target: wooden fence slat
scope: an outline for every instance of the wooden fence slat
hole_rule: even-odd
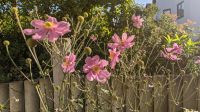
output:
[[[126,85],[125,85],[126,87],[124,88],[127,88],[126,101],[126,112],[139,112],[139,96],[138,91],[139,87],[139,83],[136,79],[132,78],[128,78],[126,81]]]
[[[112,95],[113,93],[112,98],[112,111],[116,112],[121,111],[125,110],[124,109],[124,105],[125,107],[124,102],[125,98],[124,97],[123,82],[123,80],[122,76],[118,76],[113,77],[111,81],[112,81],[112,90],[113,88]]]
[[[97,85],[97,89],[98,101],[97,102],[98,112],[111,112],[112,110],[112,105],[111,104],[112,100],[113,100],[111,95],[110,94],[108,85],[106,83],[104,84],[98,83]]]
[[[23,81],[16,81],[18,82],[14,82],[10,83],[9,88],[9,90],[10,94],[9,92],[10,102],[10,112],[24,112],[25,110],[24,105],[25,107],[24,98],[24,85]]]
[[[168,91],[169,89],[168,94],[169,92],[168,96],[169,94],[168,100],[168,104],[169,102],[168,107],[169,108],[168,111],[171,112],[182,112],[183,109],[182,108],[183,106],[182,101],[183,100],[182,97],[183,86],[182,84],[183,82],[181,81],[183,81],[181,77],[179,76],[174,77],[176,76],[170,76],[169,80],[167,81],[171,81],[169,83],[169,87]]]
[[[153,88],[151,87],[152,83],[152,79],[153,81],[152,77],[145,77],[141,79],[142,81],[140,82],[139,89],[140,97],[140,101],[139,106],[140,104],[140,111],[138,112],[153,112],[153,96],[152,98]]]
[[[75,75],[74,73],[73,75],[71,75],[70,83],[71,87],[70,88],[71,92],[70,95],[71,93],[70,97],[72,102],[73,107],[73,111],[76,112],[81,112],[83,109],[83,104],[84,106],[83,102],[83,98],[82,100],[81,95],[82,94],[81,90],[79,90],[83,88],[81,84],[82,81],[78,74]]]
[[[24,87],[25,101],[25,112],[39,112],[40,110],[40,101],[38,95],[38,94],[35,88],[32,84],[31,82],[27,81],[24,82]]]
[[[47,105],[48,106],[48,110],[51,112],[55,111],[54,110],[54,98],[53,94],[54,96],[53,88],[52,83],[51,85],[50,79],[40,79],[39,82],[40,88],[42,95],[43,100],[46,106]],[[41,102],[40,105],[40,112],[45,112],[43,106]]]
[[[9,84],[5,83],[0,83],[0,104],[1,104],[6,108],[2,111],[4,112],[8,112],[9,108]]]
[[[95,81],[91,82],[86,79],[85,80],[85,91],[86,89],[85,96],[85,112],[97,112],[97,105],[98,107],[97,102],[98,98],[97,93],[97,83]]]
[[[183,93],[183,107],[189,109],[198,110],[198,104],[197,97],[198,99],[197,92],[197,88],[196,90],[197,86],[197,79],[194,77],[187,75],[189,76],[184,76],[183,79],[184,84]]]
[[[167,103],[168,105],[168,100],[167,81],[165,76],[159,76],[157,75],[152,78],[154,78],[153,81],[153,85],[152,85],[154,89],[154,96],[153,94],[154,98],[154,112],[168,112],[168,107]]]

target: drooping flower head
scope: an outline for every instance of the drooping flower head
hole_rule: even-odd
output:
[[[65,73],[71,73],[75,71],[75,67],[76,55],[75,55],[72,53],[66,56],[65,57],[64,61],[61,66],[62,66],[64,74]]]
[[[42,40],[46,38],[51,42],[55,42],[60,36],[62,36],[67,33],[71,31],[70,28],[70,24],[68,22],[62,21],[58,22],[56,18],[49,16],[48,15],[48,19],[46,21],[40,20],[33,20],[31,23],[31,25],[36,29],[25,29],[23,32],[27,35],[32,35],[32,38],[36,40]]]
[[[143,26],[144,19],[142,18],[140,17],[142,16],[136,16],[134,15],[132,16],[133,26],[139,29],[140,28]]]
[[[135,36],[134,35],[128,36],[127,33],[123,33],[122,35],[122,39],[120,39],[120,37],[116,34],[115,33],[112,37],[112,41],[115,43],[108,43],[108,47],[110,47],[112,49],[116,49],[122,52],[126,49],[132,47],[134,44],[134,40]]]
[[[96,80],[101,83],[105,83],[109,78],[111,74],[104,68],[108,65],[108,61],[101,59],[100,58],[97,54],[96,56],[91,57],[87,57],[85,60],[85,66],[84,64],[83,68],[84,73],[88,74],[86,76],[86,78],[90,81]]]
[[[116,49],[109,49],[109,51],[110,57],[109,55],[110,61],[110,65],[111,69],[114,69],[116,65],[116,63],[120,62],[119,61],[120,56],[119,58],[120,54],[120,51],[116,51]]]
[[[169,47],[164,49],[165,50],[161,52],[161,56],[169,60],[174,61],[180,60],[179,56],[181,55],[183,50],[181,46],[180,46],[176,43],[174,43],[172,48]]]

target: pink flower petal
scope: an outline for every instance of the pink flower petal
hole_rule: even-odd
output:
[[[57,19],[54,17],[48,16],[47,22],[48,21],[53,23],[57,23]]]
[[[23,32],[25,35],[33,35],[35,33],[35,29],[24,29]]]
[[[36,28],[43,29],[44,27],[44,21],[40,20],[33,20],[31,23],[32,26]]]

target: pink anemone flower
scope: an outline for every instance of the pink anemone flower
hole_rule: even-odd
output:
[[[195,64],[200,64],[200,56],[196,57],[198,58],[195,62]]]
[[[115,33],[112,37],[112,41],[115,43],[108,43],[108,47],[113,48],[111,49],[116,49],[122,52],[126,49],[129,48],[131,48],[134,44],[134,40],[135,36],[134,35],[128,36],[127,33],[123,33],[122,35],[122,39],[120,39],[120,37],[116,34]]]
[[[71,31],[70,28],[70,24],[68,22],[62,21],[58,22],[56,18],[49,16],[48,15],[48,19],[46,21],[40,20],[33,20],[31,23],[32,26],[36,28],[34,29],[24,29],[24,34],[28,35],[32,35],[32,38],[36,40],[44,40],[46,37],[50,42],[54,42],[61,36],[62,36],[67,33]]]
[[[174,43],[172,48],[165,48],[164,51],[161,51],[161,56],[169,60],[174,61],[180,60],[181,59],[177,57],[179,57],[179,54],[180,56],[183,50],[182,47],[178,46],[178,44],[176,43]]]
[[[119,61],[120,51],[116,51],[116,49],[111,50],[110,48],[109,51],[110,56],[109,57],[111,61],[110,64],[111,69],[114,69],[116,65],[116,63],[120,62]]]
[[[85,65],[83,67],[83,72],[87,74],[86,77],[89,81],[97,80],[97,81],[101,83],[105,83],[109,78],[111,74],[104,68],[108,65],[108,61],[101,59],[100,58],[97,54],[96,56],[91,57],[87,57],[85,61]]]
[[[136,16],[134,15],[132,16],[133,26],[139,29],[140,28],[143,26],[144,19],[142,18],[140,17],[142,16]]]
[[[66,56],[65,57],[64,61],[61,66],[63,68],[63,72],[66,73],[71,73],[75,71],[75,67],[76,55],[75,55],[72,53]]]

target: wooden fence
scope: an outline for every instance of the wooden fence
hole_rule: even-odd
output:
[[[199,91],[200,83],[200,77],[188,76],[180,76],[172,77],[164,76],[144,77],[138,81],[138,79],[131,78],[113,77],[110,81],[111,87],[108,87],[105,83],[104,85],[94,82],[90,82],[86,81],[83,77],[77,76],[72,76],[69,82],[70,88],[67,89],[71,90],[65,93],[69,97],[68,101],[73,108],[69,111],[76,112],[139,112],[183,112],[184,108],[191,109],[195,110],[200,112],[200,89]],[[2,108],[2,103],[6,108],[2,112],[35,112],[44,111],[42,104],[43,103],[47,104],[50,111],[54,112],[57,106],[55,98],[57,94],[54,90],[49,79],[40,79],[36,85],[40,88],[40,93],[42,93],[42,96],[38,96],[37,91],[32,84],[27,81],[20,81],[8,83],[0,83],[0,103]],[[39,97],[44,98],[44,102],[39,101]],[[112,91],[111,93],[108,91]]]

